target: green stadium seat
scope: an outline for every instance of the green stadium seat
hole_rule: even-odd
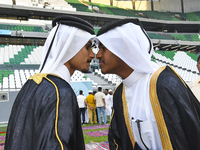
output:
[[[165,12],[153,11],[141,11],[131,10],[134,12],[138,14],[141,13],[143,14],[143,17],[147,18],[156,19],[163,20],[178,21],[179,19],[174,17],[169,13]]]
[[[125,16],[132,17],[140,17],[133,12],[128,10],[127,10],[116,7],[108,7],[107,9],[115,15]]]
[[[20,64],[19,56],[18,55],[14,55],[14,59],[16,64]]]
[[[36,26],[32,26],[18,25],[3,24],[0,24],[0,29],[7,30],[11,30],[15,31],[20,30],[31,32],[44,32],[44,29],[42,27]]]
[[[15,64],[14,58],[9,58],[10,65],[11,64]]]
[[[187,41],[187,40],[183,34],[171,34],[172,36],[173,37],[178,40],[180,40]]]
[[[174,58],[174,57],[177,51],[153,51],[156,53],[160,54],[165,57],[171,59],[173,62]]]
[[[199,36],[200,35],[195,34],[191,34],[192,40],[193,41],[200,41]]]
[[[14,71],[13,70],[9,70],[9,75],[12,74],[14,74]]]
[[[198,14],[198,12],[194,13],[196,12],[188,12],[190,13],[186,13],[187,19],[190,21],[200,21],[200,17],[196,14]]]
[[[76,0],[66,0],[67,2],[75,8],[76,8],[77,11],[92,12],[94,11],[89,10],[87,6],[83,4]]]
[[[94,29],[95,34],[97,35],[97,34],[99,30],[100,29]]]
[[[169,40],[169,39],[156,33],[148,33],[150,32],[147,33],[151,40],[152,39],[165,39]]]
[[[188,56],[189,56],[195,61],[197,61],[198,55],[188,52],[186,52]]]
[[[4,70],[3,75],[3,77],[8,77],[8,70]]]

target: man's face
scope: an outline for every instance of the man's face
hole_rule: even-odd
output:
[[[102,44],[100,42],[99,46],[99,50],[96,56],[97,59],[99,59],[99,64],[101,68],[101,71],[103,74],[110,73],[118,74],[123,63],[124,65],[124,62],[118,57],[110,51]]]
[[[106,89],[105,92],[106,96],[108,93],[108,91]]]
[[[197,68],[200,74],[200,58],[199,61],[197,63]]]
[[[90,63],[91,61],[95,56],[91,48],[92,44],[91,40],[90,42],[89,40],[84,47],[71,59],[69,61],[70,66],[72,70],[78,70],[82,72],[88,72],[89,70]]]

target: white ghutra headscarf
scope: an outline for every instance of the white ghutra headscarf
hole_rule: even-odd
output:
[[[69,76],[67,80],[69,81],[70,76],[67,67],[65,67],[64,63],[65,63],[75,56],[83,47],[88,41],[92,39],[92,38],[96,36],[86,31],[70,25],[62,24],[57,24],[57,25],[53,27],[45,43],[43,50],[43,55],[42,62],[39,69],[42,73],[53,73],[65,79],[66,79],[66,72]],[[48,52],[50,46],[51,46],[50,51],[46,60],[45,59]],[[53,39],[53,44],[52,42]]]
[[[108,49],[117,56],[123,60],[123,61],[137,72],[146,73],[153,73],[156,69],[157,71],[158,67],[155,63],[151,61],[151,56],[153,51],[153,47],[150,52],[149,54],[149,51],[151,46],[148,38],[146,34],[145,34],[140,26],[132,23],[127,23],[121,26],[118,26],[102,34],[97,37],[100,42]]]
[[[97,35],[98,40],[109,50],[114,54],[120,58],[129,66],[134,70],[127,78],[122,81],[125,86],[125,92],[128,109],[129,118],[133,131],[134,137],[140,148],[145,149],[145,148],[141,141],[139,136],[136,122],[131,119],[134,118],[134,120],[141,120],[143,125],[143,126],[147,126],[148,130],[143,130],[141,126],[141,132],[144,142],[149,149],[162,149],[162,147],[157,126],[154,115],[151,105],[149,94],[149,85],[151,77],[154,72],[160,68],[156,63],[151,61],[151,57],[153,50],[151,42],[146,33],[142,27],[133,23],[130,21],[120,25],[116,26],[117,22],[113,24],[114,28],[112,28],[112,24],[109,26],[107,26],[107,30],[102,28]]]

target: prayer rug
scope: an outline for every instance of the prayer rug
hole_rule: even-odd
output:
[[[88,130],[95,129],[104,128],[108,128],[109,126],[109,124],[104,124],[106,125],[98,125],[90,126],[82,127],[82,130]]]
[[[86,143],[85,148],[87,150],[109,150],[109,146],[108,142],[104,142],[98,143],[91,142],[87,144]]]
[[[4,150],[5,140],[5,134],[4,136],[0,136],[0,150]]]
[[[99,131],[85,132],[83,133],[88,135],[94,137],[107,136],[108,134],[108,130],[99,130]]]
[[[104,148],[109,150],[109,145],[108,140],[107,142],[103,142],[99,143],[100,146]]]

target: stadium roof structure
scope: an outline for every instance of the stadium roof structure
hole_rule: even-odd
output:
[[[133,17],[129,17],[116,15],[102,14],[86,12],[74,11],[59,10],[42,8],[32,7],[23,6],[11,5],[5,5],[1,4],[0,7],[0,15],[15,16],[24,17],[28,20],[30,16],[44,16],[42,17],[47,18],[49,17],[53,19],[55,17],[59,15],[67,14],[76,16],[86,20],[91,23],[95,27],[99,28],[109,22],[112,21],[120,19],[131,18],[135,18]],[[143,18],[139,18],[143,27],[147,32],[150,31],[156,32],[177,33],[196,33],[196,34],[200,33],[200,22],[198,21],[171,21],[152,19]],[[166,50],[172,50],[195,51],[200,52],[200,43],[198,42],[194,42],[173,40],[153,39],[152,40],[154,47],[158,47],[159,49]],[[49,34],[41,33],[35,33],[36,35],[34,36],[41,37],[37,35],[39,34],[43,34],[42,37],[44,38]],[[24,33],[24,36],[28,38],[29,34],[25,35],[27,33]]]
[[[200,52],[200,42],[189,41],[185,41],[171,40],[165,40],[151,39],[152,42],[154,46],[154,48],[158,47],[160,50],[173,51],[183,51],[192,52],[196,51],[196,53]]]
[[[79,17],[88,21],[94,25],[102,26],[107,23],[111,21],[120,19],[129,18],[135,18],[133,17],[120,16],[116,15],[102,14],[86,12],[74,11],[59,10],[43,8],[31,7],[24,6],[10,5],[5,5],[1,4],[0,7],[0,13],[1,15],[14,16],[26,17],[28,21],[29,16],[42,16],[47,18],[49,17],[53,18],[59,15],[67,14],[72,15]],[[153,31],[160,32],[164,31],[169,32],[177,32],[182,33],[180,32],[196,33],[200,33],[200,25],[199,21],[169,21],[153,19],[141,18],[139,18],[142,24],[146,31]]]

